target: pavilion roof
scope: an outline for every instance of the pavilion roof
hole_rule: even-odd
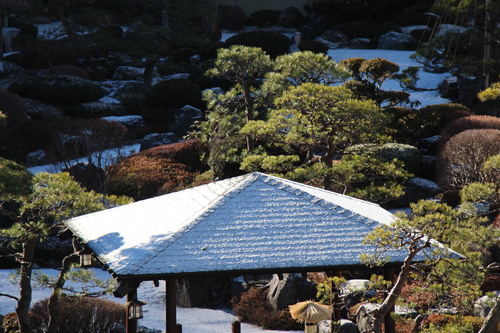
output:
[[[316,269],[361,265],[360,254],[373,252],[374,248],[362,242],[366,235],[380,224],[390,224],[396,217],[376,204],[303,184],[260,173],[252,173],[246,175],[215,182],[71,219],[65,223],[75,235],[83,241],[116,276],[121,277],[149,279],[165,276],[228,272],[277,271],[285,272],[305,268],[312,272]],[[408,254],[404,251],[391,251],[390,262],[401,263]],[[422,253],[415,260],[425,260]]]

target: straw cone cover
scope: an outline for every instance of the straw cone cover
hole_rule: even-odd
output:
[[[322,320],[330,319],[331,315],[333,311],[331,307],[312,301],[305,301],[289,306],[290,312],[293,319],[300,323],[317,323]]]

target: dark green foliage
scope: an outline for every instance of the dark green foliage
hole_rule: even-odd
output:
[[[223,139],[216,140],[211,143],[210,154],[208,160],[208,164],[215,175],[219,177],[226,178],[236,176],[242,173],[240,169],[241,157],[238,153],[246,148],[246,137],[242,135],[233,135]]]
[[[0,199],[4,200],[12,197],[21,195],[22,196],[27,195],[31,192],[32,188],[32,177],[34,176],[21,165],[12,161],[4,159],[0,157]]]
[[[247,322],[258,325],[266,329],[287,330],[298,330],[303,327],[294,320],[293,320],[288,309],[284,310],[274,311],[267,302],[267,291],[259,287],[254,287],[246,292],[242,293],[239,297],[232,300],[232,309],[242,322]]]
[[[59,75],[53,76],[33,76],[21,78],[11,84],[8,89],[23,96],[41,101],[49,104],[60,105],[67,105],[95,101],[99,99],[105,95],[105,91],[96,83],[91,81],[75,77]]]
[[[125,306],[122,304],[98,298],[88,297],[76,297],[60,296],[58,300],[58,306],[54,318],[56,325],[57,331],[62,332],[112,332],[125,326]],[[47,325],[48,319],[47,306],[48,298],[34,304],[30,311],[44,321],[38,323],[39,329]]]
[[[220,28],[225,29],[236,31],[243,29],[246,21],[246,16],[244,12],[240,7],[234,6],[228,6],[222,5],[218,7],[218,12]]]
[[[492,116],[480,115],[469,115],[471,116],[462,117],[455,120],[447,124],[442,130],[441,135],[446,138],[449,138],[453,136],[466,130],[475,129],[496,129],[500,130],[500,118]]]
[[[266,27],[274,25],[277,21],[280,14],[280,11],[274,10],[260,10],[252,13],[247,20],[246,24],[251,26]]]
[[[484,115],[489,115],[493,116],[500,117],[500,99],[495,99],[497,100],[490,100],[482,102],[475,104],[471,107],[471,109],[475,114]]]
[[[183,189],[194,181],[195,177],[201,172],[206,170],[206,167],[199,158],[206,152],[204,145],[195,140],[190,140],[182,142],[157,147],[132,155],[122,161],[107,168],[106,179],[106,192],[119,195],[126,194],[136,199],[146,199],[161,194]]]
[[[338,26],[338,29],[350,38],[368,38],[372,39],[377,38],[386,33],[390,31],[400,31],[399,27],[395,24],[391,22],[377,23],[372,23],[365,21],[350,21],[342,24]]]
[[[404,143],[413,144],[419,139],[425,138],[439,134],[443,126],[450,120],[471,114],[468,108],[460,104],[450,103],[425,106],[420,109],[412,109],[399,107],[395,107],[387,109],[388,113],[392,116],[391,124],[388,128],[388,132],[397,142]]]
[[[345,154],[364,155],[373,156],[388,162],[392,161],[394,159],[403,162],[405,169],[412,174],[416,174],[419,172],[421,160],[421,154],[418,148],[406,144],[390,143],[380,145],[372,144],[362,144],[349,147],[344,151]]]
[[[170,80],[162,81],[152,86],[148,94],[148,104],[153,107],[158,108],[163,108],[167,109],[172,108],[179,108],[185,105],[190,105],[196,107],[200,107],[202,103],[201,91],[198,85],[187,79],[178,78]]]
[[[317,53],[326,53],[328,50],[328,46],[318,41],[309,41],[305,40],[307,41],[302,41],[299,46],[300,51],[311,51]]]
[[[287,53],[292,42],[289,38],[282,34],[277,32],[265,31],[254,31],[250,32],[246,32],[235,35],[226,40],[227,47],[234,45],[241,45],[254,47],[258,47],[264,50],[267,54],[273,58],[283,54]]]

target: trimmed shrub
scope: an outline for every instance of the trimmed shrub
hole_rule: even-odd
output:
[[[41,75],[64,75],[82,78],[82,79],[91,80],[91,78],[87,71],[83,69],[80,67],[73,65],[57,65],[44,69],[40,70],[38,73]]]
[[[467,116],[471,114],[468,108],[460,104],[451,103],[430,105],[417,110],[400,107],[395,107],[387,109],[392,117],[392,120],[388,127],[387,132],[398,142],[413,144],[420,139],[437,135],[445,124],[450,121],[458,118]]]
[[[495,117],[491,116],[481,115],[472,115],[470,116],[462,117],[455,120],[447,124],[443,129],[441,135],[446,138],[449,138],[466,130],[475,129],[496,129],[500,130],[500,118]]]
[[[487,182],[490,174],[482,168],[488,158],[494,155],[500,154],[500,130],[492,129],[476,129],[474,130],[467,130],[451,137],[443,147],[439,157],[437,171],[438,183],[444,188],[458,190],[464,186],[474,182]]]
[[[246,292],[242,293],[239,297],[232,300],[232,309],[242,322],[248,322],[262,327],[267,329],[292,330],[298,330],[303,327],[294,320],[293,320],[288,309],[284,310],[274,311],[267,302],[267,291],[259,287],[252,287]]]
[[[7,333],[19,333],[17,314],[15,313],[9,313],[4,316],[2,324],[0,328],[0,332]],[[43,318],[38,315],[34,313],[30,312],[29,314],[31,322],[31,328],[33,333],[40,333],[45,332],[43,322]]]
[[[152,86],[148,94],[148,98],[147,102],[151,107],[168,109],[173,108],[179,108],[188,105],[196,107],[202,107],[202,99],[201,90],[199,86],[187,79],[178,78],[180,79],[173,79],[160,82]]]
[[[253,12],[247,20],[246,25],[261,27],[268,27],[276,24],[277,20],[280,15],[280,11],[276,10],[261,10]]]
[[[487,115],[500,117],[500,99],[495,99],[497,100],[490,100],[478,103],[477,103],[471,107],[472,111],[476,114],[481,115]]]
[[[321,53],[326,54],[329,49],[328,46],[321,42],[317,41],[309,41],[305,40],[307,41],[302,41],[299,46],[300,51],[311,51],[317,53]]]
[[[105,91],[96,83],[91,81],[76,77],[61,75],[56,75],[52,76],[35,76],[20,78],[11,84],[8,89],[25,97],[41,101],[49,104],[60,105],[68,105],[95,101],[101,98],[105,95]]]
[[[292,42],[289,38],[282,34],[278,32],[266,31],[253,31],[249,32],[246,32],[235,35],[226,40],[227,47],[234,45],[241,45],[255,47],[259,47],[265,51],[268,55],[274,58],[280,55],[286,54],[288,52]]]
[[[412,174],[416,174],[419,172],[421,161],[421,154],[418,148],[407,144],[391,143],[387,143],[382,145],[370,144],[361,144],[348,147],[345,151],[346,154],[365,155],[371,155],[389,162],[395,159],[403,162],[405,169]]]
[[[245,25],[246,19],[246,15],[241,7],[233,6],[228,6],[222,5],[218,7],[218,15],[221,28],[231,30],[237,31],[243,29]]]
[[[207,169],[200,159],[200,157],[206,150],[205,146],[196,140],[186,141],[152,148],[130,156],[122,161],[107,168],[105,183],[107,193],[119,195],[126,195],[132,197],[137,200],[149,198],[161,194],[183,189],[191,184],[199,174]]]
[[[399,32],[401,31],[397,25],[391,22],[385,22],[377,24],[365,21],[351,21],[349,22],[343,23],[337,26],[339,30],[351,39],[356,38],[368,38],[373,39],[377,38],[386,33],[391,31],[395,31]]]
[[[124,305],[104,299],[88,297],[76,297],[60,296],[58,300],[58,306],[54,318],[58,332],[110,332],[125,326],[125,315],[126,311]],[[48,321],[47,305],[48,299],[45,299],[34,304],[31,310],[32,313],[42,319],[42,323],[38,323],[38,327],[47,325]]]

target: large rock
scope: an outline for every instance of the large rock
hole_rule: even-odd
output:
[[[143,151],[147,149],[163,145],[174,143],[179,141],[179,139],[174,133],[170,132],[168,133],[152,133],[145,136],[141,139],[140,151]]]
[[[349,320],[345,319],[341,319],[340,327],[339,329],[339,333],[360,333],[358,328],[356,324]],[[330,333],[330,320],[326,320],[319,323],[318,324],[318,333]]]
[[[175,115],[175,119],[174,132],[180,136],[182,136],[188,133],[188,131],[192,130],[192,125],[197,121],[201,120],[203,115],[201,110],[197,108],[193,107],[189,105],[185,105],[185,106],[181,108],[176,110]]]
[[[343,48],[347,46],[349,42],[349,38],[343,33],[339,31],[335,30],[329,30],[324,33],[320,36],[313,40],[318,41],[328,46],[329,49],[332,49]]]
[[[486,295],[481,297],[474,303],[474,315],[475,317],[486,318],[491,310],[495,304],[496,300],[497,299]]]
[[[112,78],[114,80],[139,80],[143,79],[144,73],[144,68],[129,66],[120,66],[116,68]]]
[[[98,101],[86,103],[77,104],[66,107],[63,110],[66,115],[77,118],[98,118],[108,116],[116,116],[123,115],[124,111],[120,101],[109,97],[104,97]]]
[[[298,302],[313,299],[316,295],[316,286],[312,283],[303,278],[301,274],[296,273],[292,274],[282,274],[282,279],[279,275],[275,274],[269,284],[269,290],[267,298],[270,305],[275,311],[283,309]]]
[[[356,313],[356,321],[358,328],[360,332],[371,332],[373,329],[374,320],[372,314],[375,311],[380,307],[380,304],[366,303],[359,307],[358,311]]]
[[[392,31],[379,37],[377,47],[378,49],[401,50],[414,50],[416,47],[418,42],[415,38],[408,34]]]
[[[55,105],[68,105],[95,101],[105,96],[105,92],[98,83],[73,76],[57,75],[52,76],[28,76],[20,78],[12,83],[8,89],[22,96]]]
[[[25,72],[25,70],[20,66],[11,62],[3,60],[0,60],[0,77],[2,77],[13,74],[19,74]]]

